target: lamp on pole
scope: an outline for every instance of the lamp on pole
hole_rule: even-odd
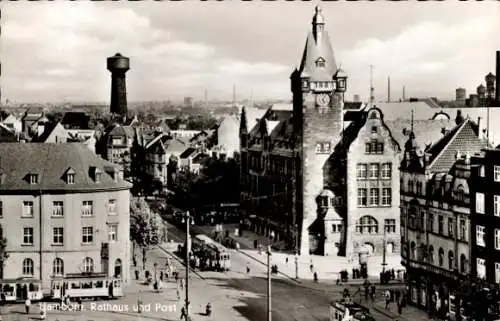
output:
[[[189,273],[190,265],[189,267],[190,262],[189,261],[191,248],[190,239],[190,224],[192,224],[192,218],[190,215],[189,211],[187,211],[182,219],[185,220],[186,225],[186,229],[185,250],[186,251],[185,258],[186,262],[185,283],[185,308],[186,312],[185,316],[185,320],[188,321],[190,320],[189,315]]]
[[[268,246],[266,254],[267,254],[267,276],[268,280],[267,299],[267,308],[268,314],[267,321],[272,321],[272,315],[271,296],[271,246]]]

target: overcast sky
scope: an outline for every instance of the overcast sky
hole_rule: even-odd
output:
[[[178,99],[188,95],[203,100],[205,88],[210,99],[232,99],[232,88],[235,83],[237,99],[249,98],[252,90],[254,99],[291,98],[289,76],[300,60],[317,2],[246,2],[234,1],[212,2],[187,1],[181,2],[76,2],[56,1],[52,2],[2,2],[2,35],[0,41],[2,100],[51,102],[64,101],[109,101],[110,76],[106,68],[106,57],[118,52],[130,58],[131,69],[127,74],[128,101]],[[391,76],[392,98],[401,98],[403,84],[407,89],[407,96],[436,96],[444,98],[454,97],[455,87],[464,86],[470,94],[489,71],[495,73],[495,51],[500,49],[500,2],[459,2],[455,1],[433,2],[339,2],[321,3],[337,61],[348,74],[348,98],[357,93],[366,100],[369,96],[370,64],[374,65],[375,97],[384,101],[387,96],[387,77]]]

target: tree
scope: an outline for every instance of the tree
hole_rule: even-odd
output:
[[[133,244],[133,251],[134,263],[136,266],[137,260],[136,262],[135,247],[136,245],[142,248],[143,260],[143,268],[145,269],[147,251],[152,247],[158,245],[160,241],[159,232],[159,228],[156,219],[156,215],[152,212],[144,199],[140,198],[136,199],[132,199],[130,206],[130,233]]]
[[[7,239],[3,237],[3,228],[0,224],[0,279],[4,278],[3,274],[5,263],[9,256],[7,252]]]

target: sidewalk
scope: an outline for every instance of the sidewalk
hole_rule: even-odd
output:
[[[369,304],[369,308],[370,307],[377,312],[395,320],[406,321],[426,321],[431,320],[426,311],[424,311],[408,305],[403,308],[401,316],[397,310],[397,306],[395,302],[391,302],[388,309],[385,308],[385,302],[382,298],[382,300],[377,300],[373,303]]]

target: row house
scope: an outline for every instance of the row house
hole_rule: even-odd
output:
[[[187,148],[186,144],[181,140],[173,137],[168,134],[163,133],[158,135],[144,147],[144,173],[152,180],[161,182],[164,186],[168,186],[172,184],[173,175],[177,172],[179,164],[179,157]]]
[[[400,166],[401,218],[402,263],[407,271],[410,303],[428,311],[430,314],[444,317],[449,310],[449,299],[462,280],[470,273],[471,257],[470,250],[470,211],[471,197],[468,180],[471,174],[471,156],[479,152],[488,145],[476,123],[469,119],[457,120],[457,125],[450,131],[445,131],[443,136],[432,144],[421,147],[416,138],[416,133],[412,130],[405,146],[404,156]]]

